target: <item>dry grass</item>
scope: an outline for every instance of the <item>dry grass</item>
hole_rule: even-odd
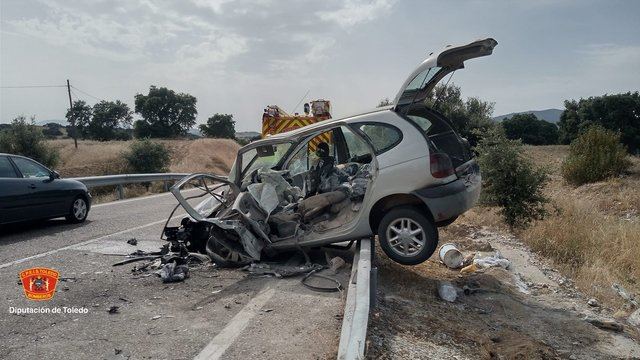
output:
[[[640,159],[632,158],[633,165],[629,173],[623,176],[596,183],[583,185],[575,188],[565,183],[560,175],[560,166],[569,149],[565,146],[528,146],[526,150],[536,164],[547,168],[551,174],[551,180],[545,190],[558,212],[554,211],[544,220],[534,223],[530,228],[518,232],[519,237],[535,251],[554,260],[560,268],[574,279],[578,287],[586,293],[614,306],[623,305],[621,300],[611,287],[612,283],[618,283],[635,293],[640,293],[640,284],[635,282],[640,276],[640,208]],[[494,211],[479,209],[469,213],[467,217],[472,223],[491,226],[506,230]]]
[[[64,177],[74,177],[118,174],[130,172],[121,154],[127,151],[132,141],[111,141],[107,142],[89,141],[78,141],[78,149],[74,148],[73,140],[66,139],[64,140],[51,140],[50,144],[59,149],[61,157],[60,165],[55,169]],[[169,172],[181,172],[188,173],[201,172],[227,175],[240,147],[235,141],[226,139],[199,139],[197,140],[157,140],[171,149],[171,163],[169,167]],[[156,183],[148,188],[140,185],[130,185],[125,188],[125,194],[126,198],[142,196],[163,191],[162,184]],[[94,197],[94,203],[109,202],[117,199],[117,195],[113,187],[98,189],[93,189]]]
[[[79,141],[79,146],[76,150],[71,139],[49,141],[53,146],[59,149],[61,156],[61,161],[57,169],[63,177],[71,177],[127,173],[126,164],[122,157],[122,153],[128,150],[131,141],[111,141],[107,142],[89,141]],[[171,158],[170,171],[175,172],[212,172],[218,174],[226,175],[235,159],[236,153],[240,146],[234,140],[222,139],[199,139],[197,140],[158,140],[169,148],[172,154]]]

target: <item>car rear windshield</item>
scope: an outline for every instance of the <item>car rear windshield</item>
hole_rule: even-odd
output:
[[[454,167],[458,167],[471,159],[471,153],[468,147],[442,116],[432,111],[425,106],[414,106],[409,111],[407,117],[421,129],[431,142],[432,151],[446,153],[451,159]]]

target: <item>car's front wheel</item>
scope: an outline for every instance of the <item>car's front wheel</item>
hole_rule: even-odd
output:
[[[436,226],[424,215],[417,209],[413,207],[398,207],[388,212],[382,219],[378,228],[378,235],[380,246],[388,257],[401,264],[408,265],[415,265],[426,261],[435,251],[438,241],[438,234]]]
[[[89,208],[88,204],[86,200],[83,196],[77,196],[72,203],[70,211],[66,218],[67,221],[73,223],[80,223],[85,221],[88,216]]]

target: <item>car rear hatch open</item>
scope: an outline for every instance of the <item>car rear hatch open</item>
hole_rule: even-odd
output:
[[[451,123],[445,116],[425,105],[425,100],[434,89],[438,82],[453,71],[464,68],[464,62],[470,59],[490,55],[497,43],[493,38],[487,38],[459,46],[449,46],[437,53],[433,53],[418,66],[405,81],[397,95],[394,102],[394,110],[402,116],[408,119],[420,128],[428,139],[431,153],[446,154],[450,159],[456,175],[467,183],[476,183],[479,179],[479,169],[467,141],[463,139],[455,132]]]
[[[497,41],[491,38],[479,40],[461,46],[449,46],[437,53],[433,53],[418,66],[410,75],[401,87],[394,101],[396,111],[402,110],[408,104],[424,101],[440,80],[450,73],[458,69],[464,68],[464,62],[467,60],[492,54],[493,48],[497,45]]]

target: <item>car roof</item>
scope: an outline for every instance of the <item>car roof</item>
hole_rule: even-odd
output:
[[[387,111],[392,110],[393,105],[377,108],[362,112],[342,118],[325,120],[289,131],[271,135],[266,138],[253,142],[252,144],[264,142],[268,140],[279,140],[299,137],[320,128],[329,127],[332,125],[342,123],[347,123],[360,116],[378,112]]]

